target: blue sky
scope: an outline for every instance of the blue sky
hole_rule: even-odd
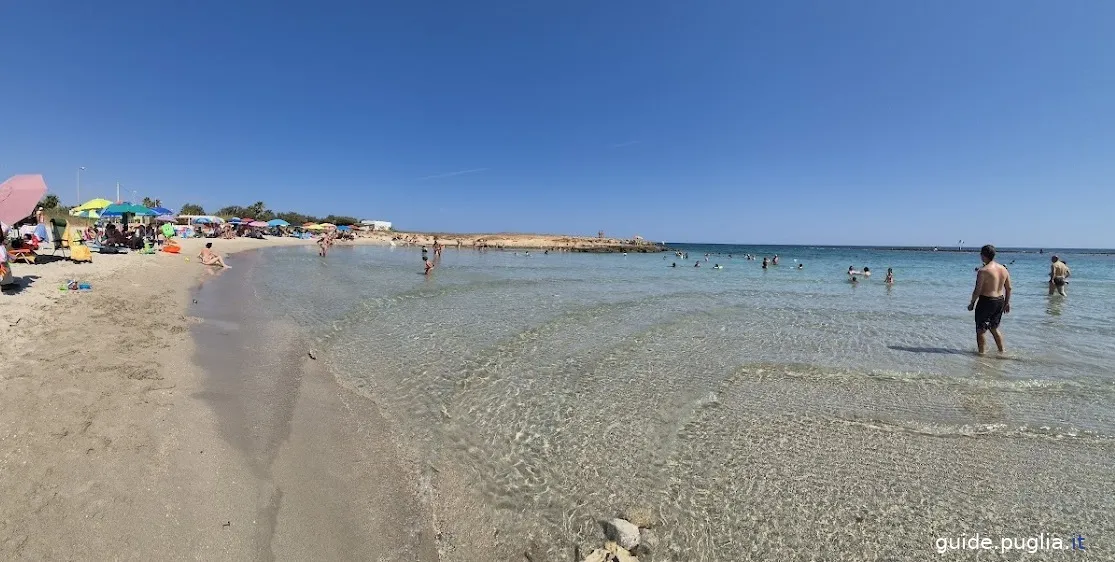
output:
[[[1003,245],[1115,247],[1112,211],[1115,206],[1115,2],[826,0],[787,2],[710,1],[433,2],[129,1],[100,2],[12,1],[0,3],[0,175],[40,172],[66,203],[76,200],[76,168],[84,165],[82,196],[121,194],[159,197],[174,207],[188,200],[212,208],[263,200],[271,209],[393,220],[399,227],[427,230],[641,234],[653,240],[756,243],[951,244],[959,239]]]

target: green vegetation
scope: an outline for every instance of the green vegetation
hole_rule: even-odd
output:
[[[340,225],[354,225],[359,223],[359,219],[353,217],[334,215],[329,215],[325,217],[318,217],[290,211],[284,212],[276,212],[266,208],[265,202],[258,201],[248,206],[227,206],[209,214],[199,205],[187,203],[182,206],[180,213],[188,215],[200,215],[211,214],[222,218],[247,217],[262,221],[277,219],[285,220],[292,225],[300,225],[308,222],[319,223],[325,222]]]
[[[330,223],[338,225],[355,225],[361,222],[357,218],[332,214],[324,217],[318,217],[295,212],[276,212],[266,208],[265,202],[258,201],[248,206],[226,206],[212,213],[206,213],[202,206],[189,203],[183,204],[178,213],[186,215],[203,215],[210,214],[227,219],[236,217],[241,218],[248,217],[262,221],[268,221],[274,219],[282,219],[293,225],[298,226],[308,222],[319,223]],[[69,207],[61,206],[59,197],[53,194],[48,194],[39,202],[48,218],[56,218],[64,220],[74,220],[68,216]],[[152,208],[162,206],[161,200],[144,197],[141,204],[146,207]]]

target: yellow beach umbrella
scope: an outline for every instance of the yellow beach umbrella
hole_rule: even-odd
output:
[[[319,224],[313,224],[311,225],[302,227],[306,230],[311,230],[316,231],[325,230],[325,227]]]
[[[71,214],[75,214],[82,211],[98,211],[106,208],[112,204],[112,202],[108,200],[100,198],[93,199],[77,207],[72,208],[70,211]]]

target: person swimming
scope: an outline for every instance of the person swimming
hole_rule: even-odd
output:
[[[677,266],[676,262],[673,262],[670,267],[674,268],[678,267]]]
[[[869,268],[865,266],[862,271],[864,276],[866,277],[870,277],[871,275],[870,269]]]
[[[694,267],[699,268],[700,266],[700,261],[698,260],[699,261],[695,261]]]
[[[803,263],[799,263],[798,266],[798,270],[803,269],[804,265]]]
[[[715,264],[713,268],[716,269],[722,269],[722,266],[719,264]]]

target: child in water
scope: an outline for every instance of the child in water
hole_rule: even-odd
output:
[[[433,261],[429,260],[427,256],[423,255],[422,259],[424,263],[424,274],[429,275],[434,266]]]
[[[884,282],[887,284],[893,284],[894,282],[893,272],[892,268],[888,268],[886,276]]]

